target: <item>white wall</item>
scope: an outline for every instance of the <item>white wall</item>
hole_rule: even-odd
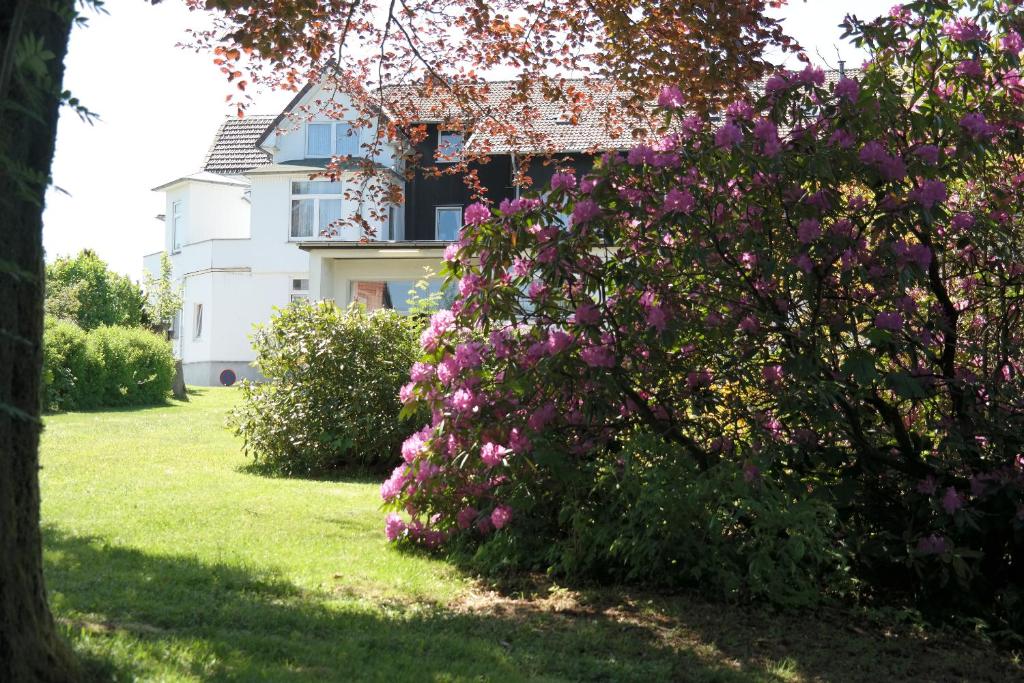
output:
[[[238,238],[248,237],[249,231],[250,207],[244,196],[247,187],[191,180],[182,180],[166,190],[165,221],[165,250],[172,252],[173,203],[177,201],[182,202],[184,220],[179,241],[182,246],[211,239]]]

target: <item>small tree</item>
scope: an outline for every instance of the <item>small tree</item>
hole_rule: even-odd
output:
[[[148,272],[145,277],[144,289],[146,296],[144,310],[152,326],[159,331],[167,331],[173,323],[175,317],[181,309],[183,304],[183,288],[179,285],[175,285],[172,278],[172,266],[168,253],[162,252],[160,262],[160,274],[155,277]]]
[[[93,250],[85,249],[75,256],[60,258],[47,267],[46,313],[55,317],[74,321],[86,331],[102,325],[139,326],[145,322],[145,298],[140,287],[125,276],[110,270],[106,263]]]

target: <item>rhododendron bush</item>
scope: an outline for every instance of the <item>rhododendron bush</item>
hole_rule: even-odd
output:
[[[643,518],[651,549],[638,555],[623,554],[625,526],[637,518],[618,513],[607,481],[624,481],[660,466],[678,474],[678,491],[727,471],[744,485],[721,506],[784,491],[782,507],[814,502],[839,512],[815,543],[851,556],[860,578],[913,590],[1022,610],[1010,590],[1024,582],[1024,228],[1022,224],[1024,91],[1019,75],[1024,13],[1016,2],[923,2],[909,3],[870,25],[849,20],[849,34],[873,55],[865,69],[830,85],[816,67],[778,73],[747,100],[735,101],[720,120],[688,116],[683,94],[668,85],[658,99],[667,116],[666,136],[654,143],[603,157],[589,175],[556,174],[545,198],[520,198],[495,207],[470,206],[461,239],[447,251],[448,271],[462,295],[450,311],[438,312],[421,338],[423,353],[402,393],[403,403],[432,410],[432,420],[403,445],[403,462],[383,486],[389,538],[433,546],[456,539],[507,548],[533,540],[544,554],[537,561],[556,565],[579,551],[581,539],[604,539],[590,565],[636,569],[643,561],[693,578],[684,558],[658,565],[671,552],[656,545],[688,519]],[[704,534],[751,534],[765,515],[748,511]],[[635,457],[638,438],[657,441],[658,459]],[[671,476],[656,484],[672,491]]]

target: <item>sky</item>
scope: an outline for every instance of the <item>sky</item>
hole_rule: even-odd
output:
[[[180,0],[167,0],[154,6],[142,0],[106,0],[107,14],[90,14],[88,26],[73,30],[66,63],[65,86],[101,119],[93,125],[82,122],[70,109],[61,113],[52,172],[54,187],[49,191],[43,219],[47,261],[91,247],[114,269],[136,279],[142,278],[142,257],[163,248],[163,223],[155,218],[164,211],[163,195],[150,189],[199,169],[214,134],[223,118],[234,113],[224,99],[231,90],[210,56],[176,47],[187,38],[186,29],[204,26],[204,15],[188,11]],[[840,41],[839,25],[851,4],[838,0],[792,0],[779,13],[787,31],[805,47],[814,61],[836,67],[837,51],[849,66],[859,66],[865,55]],[[277,114],[292,97],[288,92],[256,92],[249,112]],[[896,0],[858,0],[853,11],[865,19],[885,13]]]

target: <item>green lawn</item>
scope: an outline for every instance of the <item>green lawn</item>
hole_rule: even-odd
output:
[[[772,681],[1007,680],[1024,677],[1019,660],[965,634],[926,633],[910,625],[881,624],[838,612],[783,614],[711,604],[687,596],[659,597],[612,591],[574,591],[538,583],[518,594],[491,592],[441,560],[399,553],[384,544],[376,480],[332,482],[266,478],[246,472],[238,441],[224,427],[225,414],[237,395],[232,389],[199,390],[190,403],[149,409],[56,415],[46,418],[41,471],[48,585],[55,612],[71,642],[100,679],[160,681],[479,681]]]

